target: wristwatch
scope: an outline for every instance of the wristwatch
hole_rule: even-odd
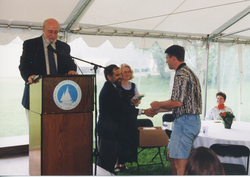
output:
[[[141,114],[145,114],[145,110],[143,108],[141,111]]]

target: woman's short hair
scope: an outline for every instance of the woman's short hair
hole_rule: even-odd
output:
[[[193,150],[192,150],[186,164],[184,174],[187,175],[225,175],[224,168],[216,154],[215,155],[214,151],[208,148],[204,147],[199,147]]]
[[[129,80],[133,79],[134,77],[132,68],[127,64],[125,63],[120,65],[121,73],[123,72],[123,67],[128,67],[129,68],[131,72],[131,76]]]
[[[222,92],[218,92],[216,95],[217,98],[217,96],[221,96],[225,99],[223,100],[226,100],[226,94]]]

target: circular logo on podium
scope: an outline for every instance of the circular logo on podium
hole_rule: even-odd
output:
[[[53,94],[53,98],[56,105],[60,108],[64,110],[70,110],[75,108],[79,103],[81,101],[82,95],[81,89],[77,83],[71,80],[65,80],[61,82],[55,87]]]

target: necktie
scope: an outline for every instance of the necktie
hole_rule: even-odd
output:
[[[48,55],[49,61],[50,75],[56,75],[57,73],[56,67],[55,60],[54,56],[53,51],[50,50],[50,48],[52,48],[51,44],[50,44],[47,46],[48,50]]]
[[[120,97],[122,97],[120,88],[117,86],[116,87],[117,91]]]

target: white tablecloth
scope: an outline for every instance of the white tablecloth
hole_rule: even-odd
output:
[[[223,123],[215,123],[215,121],[202,121],[201,128],[201,130],[203,126],[208,126],[208,130],[206,135],[201,131],[199,135],[198,136],[195,140],[194,142],[194,146],[195,148],[201,146],[208,147],[208,148],[213,144],[217,143],[222,144],[229,144],[244,145],[250,148],[250,123],[248,122],[240,122],[234,121],[231,127],[231,129],[225,129]],[[232,162],[242,164],[246,167],[247,161],[246,163],[246,158],[232,158],[224,157],[226,158],[219,157],[222,163],[223,162]],[[250,172],[247,174],[250,175]]]

